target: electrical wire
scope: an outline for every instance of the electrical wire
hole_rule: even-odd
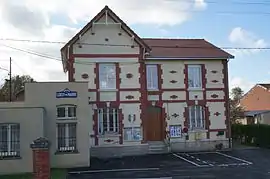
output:
[[[207,47],[203,46],[180,46],[176,45],[172,46],[157,45],[153,45],[149,47],[162,48],[184,48],[182,49],[188,48],[197,49],[195,48],[206,49],[214,49],[218,48],[226,50],[270,50],[270,47],[266,47],[262,48],[258,47],[219,47],[211,46]],[[18,39],[14,39],[6,38],[8,39],[0,38],[0,41],[14,41],[21,42],[36,43],[55,44],[66,44],[66,42],[54,41],[50,41],[34,40]],[[139,47],[135,45],[121,44],[109,44],[87,43],[76,43],[74,44],[80,45],[99,46],[107,46],[126,47],[130,47],[134,46],[135,47]],[[176,39],[172,39],[170,40],[174,40]],[[189,39],[185,39],[183,40],[187,40]],[[53,58],[55,58],[54,56]],[[61,60],[60,58],[59,60]]]

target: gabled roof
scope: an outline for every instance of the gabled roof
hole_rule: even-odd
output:
[[[147,49],[150,50],[149,46],[131,29],[127,26],[127,24],[120,19],[108,6],[105,6],[89,23],[85,26],[70,40],[69,41],[61,50],[62,51],[64,51],[69,45],[73,45],[79,38],[79,36],[84,34],[85,33],[91,28],[93,23],[97,21],[104,15],[107,13],[108,15],[109,16],[114,20],[121,23],[122,24],[121,27],[129,34],[134,36],[135,41]]]
[[[210,43],[203,39],[171,39],[151,38],[143,38],[144,41],[150,46],[152,50],[147,58],[184,58],[190,59],[194,58],[215,59],[221,59],[225,58],[227,59],[234,58],[234,56],[226,52]]]

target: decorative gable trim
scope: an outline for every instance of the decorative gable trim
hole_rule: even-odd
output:
[[[68,47],[68,46],[72,46],[78,39],[79,41],[80,36],[83,36],[88,30],[92,28],[93,23],[97,21],[102,18],[104,14],[107,14],[113,21],[122,23],[121,24],[121,28],[128,34],[132,37],[133,36],[134,36],[134,40],[143,47],[149,50],[151,49],[134,31],[128,27],[126,23],[125,23],[107,6],[105,6],[95,17],[78,32],[61,50],[61,52],[65,52]]]

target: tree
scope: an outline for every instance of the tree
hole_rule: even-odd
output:
[[[17,75],[13,77],[12,76],[11,83],[12,89],[11,93],[12,99],[15,99],[16,94],[23,89],[24,89],[24,84],[27,82],[35,82],[33,78],[28,75],[23,75],[21,76]],[[9,94],[10,87],[9,80],[6,80],[6,81],[0,90],[0,101],[9,101],[9,100],[10,92]]]
[[[237,123],[237,119],[240,119],[244,117],[244,111],[243,107],[241,107],[239,103],[240,103],[240,99],[242,98],[244,93],[242,89],[240,87],[236,87],[231,90],[231,98],[229,99],[230,101],[229,100],[230,106],[230,119],[232,124]]]

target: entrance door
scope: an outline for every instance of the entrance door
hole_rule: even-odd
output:
[[[146,109],[145,127],[145,135],[146,133],[145,140],[148,141],[161,141],[164,139],[163,132],[163,125],[162,112],[161,108],[152,106],[151,106]]]

